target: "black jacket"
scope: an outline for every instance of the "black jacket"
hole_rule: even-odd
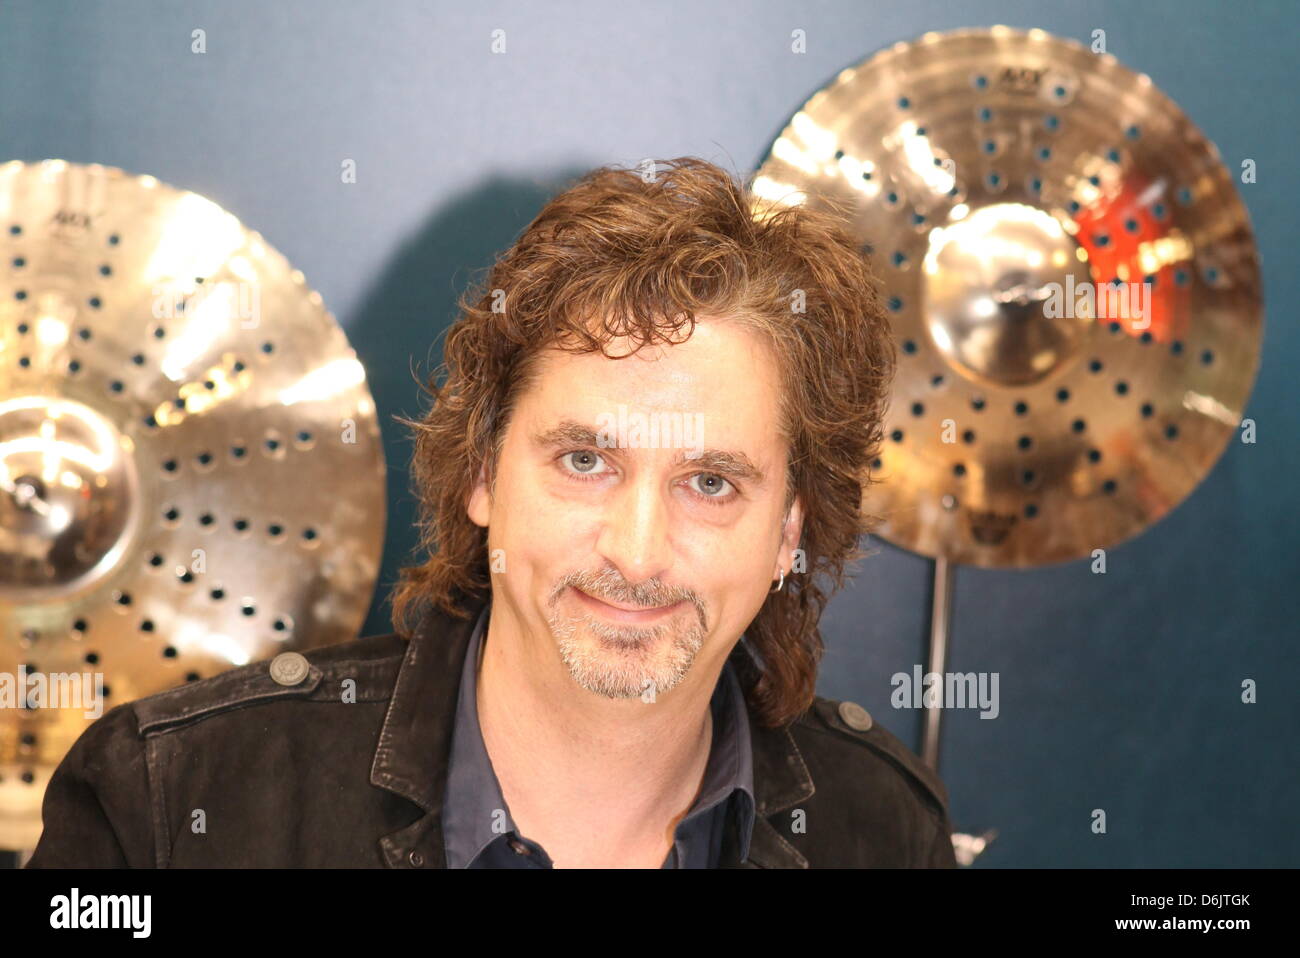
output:
[[[84,732],[54,773],[43,801],[44,832],[27,867],[445,867],[440,821],[458,682],[476,614],[463,621],[433,612],[408,641],[393,633],[276,658],[115,707]],[[945,788],[932,771],[858,706],[819,698],[806,714],[782,729],[766,729],[751,721],[756,813],[749,858],[740,862],[734,828],[724,839],[721,867],[955,867]],[[749,662],[744,643],[737,643],[732,660]]]

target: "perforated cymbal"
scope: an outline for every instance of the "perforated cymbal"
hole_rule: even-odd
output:
[[[204,197],[114,169],[52,161],[0,165],[0,626],[0,681],[6,675],[103,673],[103,709],[293,648],[312,647],[354,638],[371,601],[383,542],[385,467],[375,409],[361,365],[321,298],[263,238]],[[40,832],[39,804],[49,773],[93,717],[92,678],[78,703],[66,692],[58,707],[0,709],[0,847],[31,848]]]
[[[805,203],[847,211],[862,242],[872,250],[900,350],[883,447],[863,507],[884,520],[879,536],[918,553],[973,565],[1026,567],[1075,559],[1131,538],[1169,512],[1204,478],[1238,428],[1258,365],[1262,330],[1259,267],[1249,219],[1216,149],[1150,78],[1075,43],[1035,31],[996,28],[933,34],[888,49],[847,70],[807,101],[774,143],[753,184],[761,204]]]

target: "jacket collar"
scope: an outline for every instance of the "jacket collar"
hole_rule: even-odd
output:
[[[425,614],[410,639],[397,678],[373,760],[370,783],[408,799],[424,811],[423,817],[381,839],[381,851],[388,867],[442,867],[445,859],[441,820],[460,678],[474,626],[485,602],[482,598],[465,603],[469,613],[463,620],[433,608]],[[737,830],[730,826],[723,840],[721,867],[807,868],[807,861],[782,837],[781,829],[768,820],[812,796],[815,786],[788,727],[769,729],[751,721],[756,813],[748,858],[741,862]],[[753,674],[754,663],[744,642],[738,642],[731,656],[744,682]]]

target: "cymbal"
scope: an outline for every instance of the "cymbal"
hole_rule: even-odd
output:
[[[1210,470],[1238,428],[1258,365],[1263,325],[1259,265],[1249,218],[1215,147],[1151,80],[1107,55],[1043,32],[997,27],[934,33],[892,47],[843,72],[805,103],[774,142],[752,183],[760,206],[804,203],[843,211],[872,257],[900,349],[881,454],[870,468],[863,509],[882,520],[876,535],[920,554],[985,567],[1027,567],[1079,559],[1135,536],[1182,502]]]
[[[0,616],[0,680],[28,674],[102,675],[102,709],[294,648],[313,647],[353,639],[370,604],[384,540],[385,464],[375,408],[361,364],[319,295],[262,237],[205,197],[113,168],[51,160],[0,165]],[[57,701],[49,690],[41,708],[0,708],[0,847],[30,848],[40,833],[39,802],[52,769],[93,718],[93,678]]]

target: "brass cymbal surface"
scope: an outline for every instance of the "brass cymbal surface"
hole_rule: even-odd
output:
[[[1258,365],[1263,325],[1259,265],[1249,218],[1216,148],[1151,80],[1104,54],[1043,32],[996,27],[931,34],[890,48],[843,72],[805,103],[774,142],[752,183],[760,206],[803,203],[842,211],[873,258],[900,350],[882,451],[872,466],[863,508],[883,520],[876,534],[916,553],[984,567],[1029,567],[1081,558],[1137,535],[1184,500],[1209,471],[1239,427]]]
[[[205,197],[111,168],[51,160],[0,165],[0,633],[0,679],[18,677],[29,694],[35,674],[49,679],[38,707],[0,707],[0,847],[30,848],[40,832],[39,801],[53,768],[93,718],[92,688],[101,683],[100,710],[295,648],[353,639],[370,604],[383,544],[385,463],[374,403],[361,364],[318,294],[262,237]],[[76,676],[55,702],[55,675]]]

